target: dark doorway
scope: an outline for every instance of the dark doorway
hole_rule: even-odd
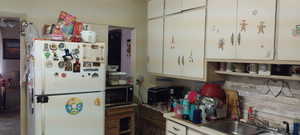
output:
[[[109,54],[108,52],[108,65],[114,65],[119,66],[118,72],[119,70],[120,72],[121,66],[121,49],[122,31],[120,29],[116,29],[114,30],[110,30],[109,33],[108,50]]]

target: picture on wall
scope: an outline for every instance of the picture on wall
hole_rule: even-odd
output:
[[[3,39],[3,59],[20,59],[20,40],[18,39]]]

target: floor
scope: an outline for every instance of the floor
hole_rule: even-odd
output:
[[[7,91],[7,109],[4,111],[0,111],[0,135],[20,135],[20,127],[19,110],[20,112],[19,105],[19,90],[15,89],[10,89],[8,90]]]

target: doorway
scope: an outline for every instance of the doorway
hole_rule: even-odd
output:
[[[123,27],[109,26],[108,35],[108,72],[113,72],[118,73],[119,77],[108,77],[108,85],[124,85],[131,84],[132,82],[132,44],[133,30],[135,29]],[[117,78],[120,80],[115,80]]]
[[[19,18],[9,17],[0,17],[0,135],[19,135],[20,133],[20,75],[20,40],[21,24]]]

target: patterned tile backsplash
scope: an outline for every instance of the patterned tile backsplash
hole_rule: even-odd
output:
[[[247,108],[252,105],[257,111],[257,115],[262,118],[271,122],[271,124],[278,124],[281,126],[282,121],[287,121],[292,124],[294,119],[300,119],[300,82],[294,81],[271,81],[267,79],[263,79],[243,77],[235,77],[227,77],[224,86],[225,89],[230,89],[238,91],[241,98],[241,107],[243,111],[244,116],[247,116]],[[275,95],[280,95],[277,97],[273,96]]]

